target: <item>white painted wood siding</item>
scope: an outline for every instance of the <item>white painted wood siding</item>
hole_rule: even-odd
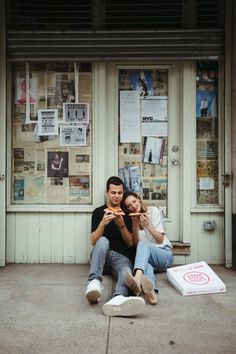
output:
[[[92,248],[90,241],[91,213],[18,213],[8,213],[7,218],[7,263],[68,263],[83,264],[88,263],[88,258]],[[213,214],[197,213],[190,216],[190,226],[188,237],[191,244],[191,251],[190,256],[175,256],[175,264],[184,264],[204,260],[210,264],[224,264],[223,220],[223,215],[219,214]],[[207,231],[203,230],[203,222],[209,220],[216,220],[217,229],[213,231]]]
[[[90,242],[90,233],[91,215],[87,213],[24,213],[18,212],[16,213],[9,213],[7,217],[7,263],[75,263],[80,264],[87,263],[91,249]]]

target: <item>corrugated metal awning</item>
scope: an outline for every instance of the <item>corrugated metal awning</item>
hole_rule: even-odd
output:
[[[71,2],[63,0],[10,0],[9,2],[5,0],[7,5],[7,58],[12,61],[57,60],[85,61],[93,62],[98,61],[125,60],[129,61],[144,60],[151,61],[161,59],[171,60],[220,58],[224,56],[224,0],[218,0],[120,0],[75,0]]]
[[[101,61],[125,60],[132,61],[140,60],[175,59],[210,59],[221,58],[224,54],[224,37],[221,30],[181,30],[163,31],[135,31],[131,32],[123,31],[112,31],[80,32],[76,31],[62,32],[56,31],[44,32],[34,32],[22,31],[19,37],[19,33],[14,31],[9,31],[7,37],[8,59],[14,61],[51,60],[92,61],[90,62]]]

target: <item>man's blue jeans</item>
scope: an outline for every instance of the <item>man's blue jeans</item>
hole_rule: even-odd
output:
[[[132,264],[130,260],[125,256],[109,249],[109,240],[103,236],[98,239],[92,251],[90,258],[91,263],[89,275],[88,280],[89,282],[94,279],[97,279],[102,282],[102,274],[110,274],[117,279],[116,289],[115,287],[114,295],[121,295],[128,296],[129,291],[125,284],[124,279],[126,272],[132,270]]]
[[[135,261],[134,266],[134,271],[137,269],[141,269],[144,273],[149,279],[152,283],[155,289],[155,276],[154,272],[164,272],[169,267],[173,264],[173,254],[172,249],[168,246],[161,247],[157,247],[154,243],[148,243],[140,240],[137,246]]]

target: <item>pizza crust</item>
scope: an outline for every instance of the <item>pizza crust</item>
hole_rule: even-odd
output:
[[[146,213],[143,213],[137,212],[135,213],[129,213],[129,216],[137,216],[146,215]]]

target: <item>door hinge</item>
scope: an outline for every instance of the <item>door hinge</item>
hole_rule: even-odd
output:
[[[232,174],[226,173],[222,175],[223,177],[223,181],[222,183],[224,187],[228,187],[229,186],[231,181],[232,181]]]

